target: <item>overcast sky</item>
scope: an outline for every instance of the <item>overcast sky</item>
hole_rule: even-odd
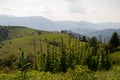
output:
[[[42,16],[52,20],[55,21],[65,20],[80,21],[96,22],[120,22],[120,0],[0,0],[0,15],[5,15],[22,16]]]

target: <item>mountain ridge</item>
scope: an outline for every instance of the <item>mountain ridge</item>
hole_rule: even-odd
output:
[[[69,30],[73,31],[74,32],[78,32],[76,33],[82,34],[88,36],[92,36],[93,34],[97,34],[97,32],[103,31],[109,29],[114,28],[112,29],[120,29],[120,23],[107,22],[105,23],[93,23],[82,21],[78,22],[74,21],[53,21],[48,19],[41,16],[33,16],[23,17],[19,17],[11,16],[1,15],[0,18],[0,25],[4,25],[19,26],[27,26],[31,28],[41,30],[54,31]],[[107,31],[108,33],[107,34],[110,32],[108,31]],[[116,30],[112,30],[114,31]]]

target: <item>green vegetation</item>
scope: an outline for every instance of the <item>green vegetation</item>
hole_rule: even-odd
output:
[[[111,53],[110,52],[112,48],[111,47],[111,42],[110,40],[110,44],[106,43],[104,43],[95,37],[90,38],[92,39],[86,40],[85,36],[81,42],[80,38],[73,37],[69,34],[66,33],[41,31],[27,28],[23,27],[12,27],[8,26],[10,27],[1,27],[8,31],[7,37],[1,37],[1,41],[0,46],[0,70],[1,68],[0,75],[0,79],[3,80],[34,80],[32,79],[39,80],[89,80],[99,80],[97,79],[104,80],[119,80],[120,74],[119,75],[120,69],[120,57],[119,46],[113,48],[115,52]],[[114,74],[119,74],[117,75]]]
[[[0,42],[4,40],[8,37],[8,31],[6,27],[4,27],[0,26]]]
[[[24,52],[22,51],[19,61],[18,68],[21,72],[21,76],[23,79],[26,78],[27,71],[31,66],[32,64],[27,62],[25,59]]]
[[[110,49],[111,51],[115,51],[116,49],[119,45],[119,43],[120,43],[118,34],[115,32],[115,34],[114,32],[110,41]]]
[[[27,75],[26,79],[24,79],[25,80],[119,80],[120,78],[120,66],[115,66],[111,69],[108,71],[101,71],[93,72],[86,68],[88,67],[85,66],[76,66],[76,68],[72,71],[73,70],[68,70],[68,72],[64,73],[58,73],[54,74],[50,72],[42,72],[34,70],[28,71],[26,77]],[[3,73],[3,71],[0,75],[0,80],[23,80],[21,77],[20,73],[18,70],[17,72],[7,73]]]
[[[112,53],[110,56],[110,57],[112,64],[116,65],[120,65],[120,52],[117,51],[117,52]]]

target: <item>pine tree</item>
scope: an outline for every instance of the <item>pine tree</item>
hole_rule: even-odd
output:
[[[112,51],[118,47],[119,45],[119,37],[117,33],[118,32],[114,32],[111,38],[109,44],[110,42],[110,47],[111,51]]]

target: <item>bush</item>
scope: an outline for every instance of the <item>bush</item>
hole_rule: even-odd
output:
[[[9,54],[7,55],[0,60],[1,65],[3,65],[0,67],[5,67],[14,68],[14,64],[17,60],[17,56],[14,54]]]
[[[73,70],[68,70],[68,73],[71,75],[72,79],[73,80],[92,80],[93,78],[93,77],[90,73],[90,71],[87,66],[83,66],[79,65],[80,66],[75,66],[75,69]]]
[[[26,75],[29,68],[31,68],[31,63],[29,63],[25,62],[25,58],[26,59],[23,51],[22,51],[19,61],[18,67],[21,72],[21,76],[24,80],[26,77]]]

